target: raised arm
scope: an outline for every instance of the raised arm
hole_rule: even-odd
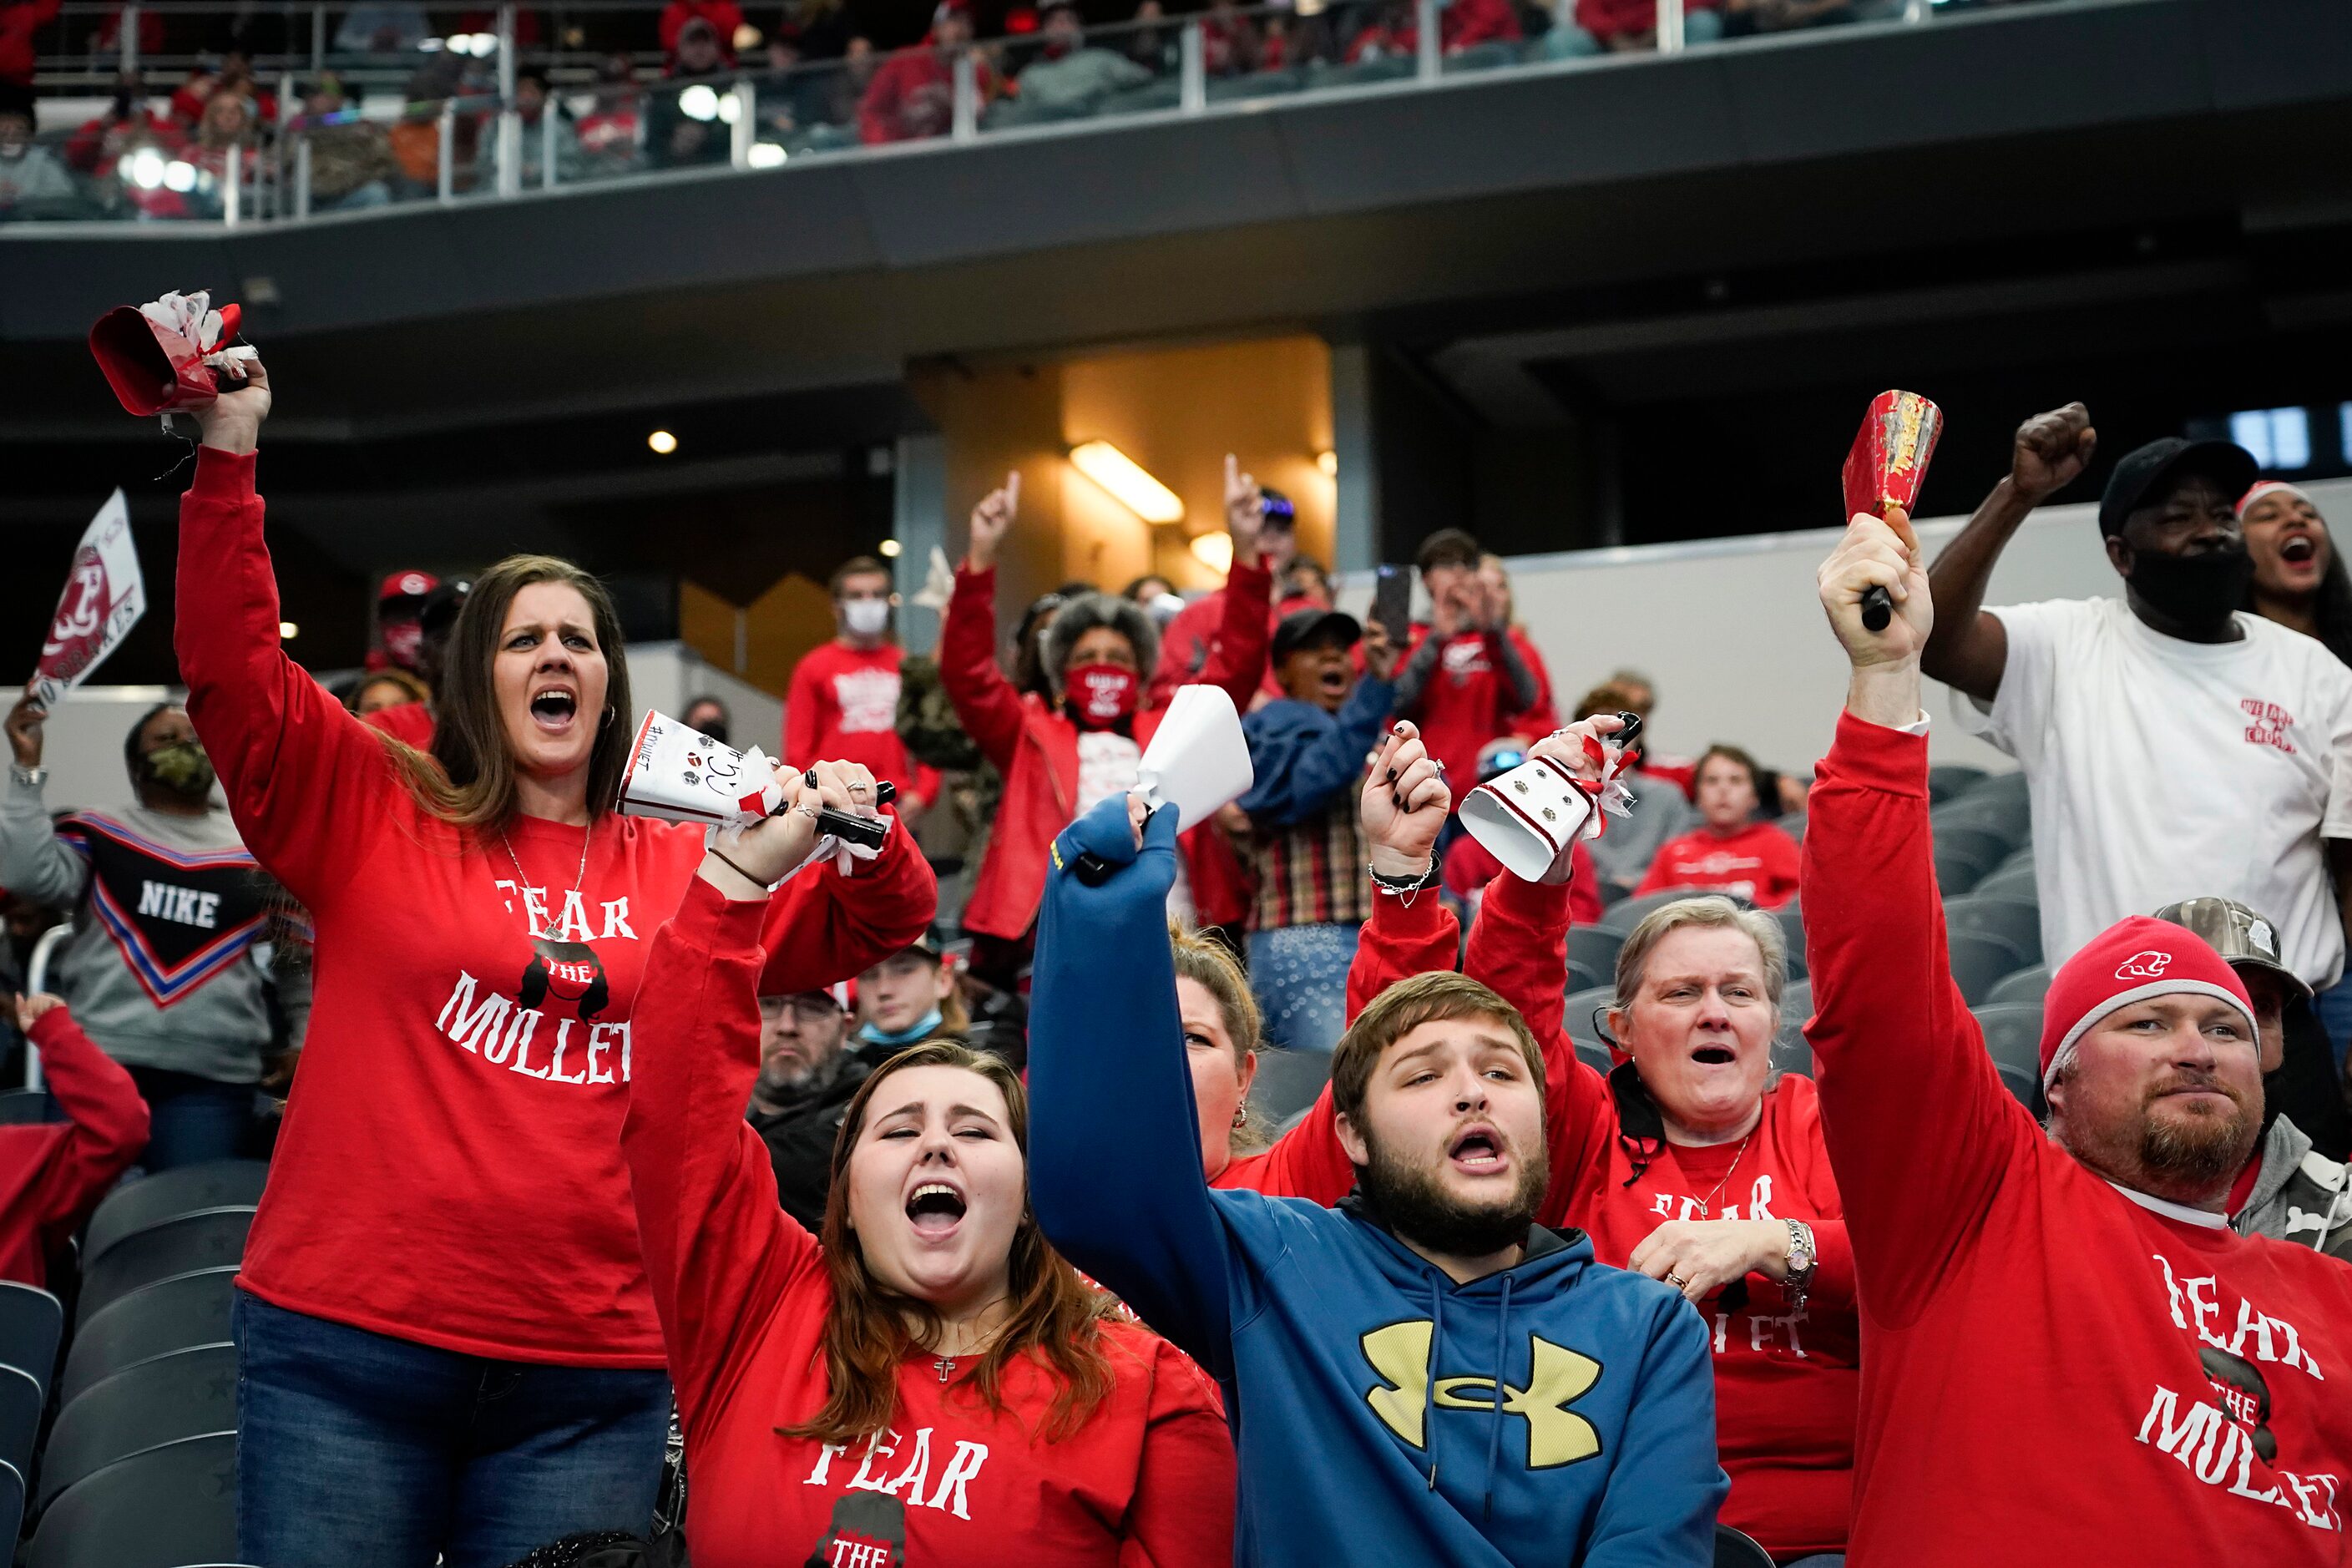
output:
[[[1034,1209],[1048,1237],[1076,1265],[1118,1294],[1149,1323],[1221,1378],[1231,1373],[1231,1264],[1227,1238],[1205,1183],[1167,932],[1165,902],[1175,871],[1177,813],[1163,808],[1145,824],[1139,849],[1127,796],[1102,801],[1056,838],[1040,912],[1029,1022],[1030,1175]],[[1077,872],[1087,853],[1112,868],[1101,884],[1089,887]]]
[[[922,938],[938,911],[935,874],[902,822],[893,826],[879,855],[871,862],[852,861],[846,873],[833,864],[810,868],[782,887],[768,904],[761,941],[767,953],[759,994],[776,995],[822,988],[853,977]],[[834,763],[845,775],[865,776],[854,763]]]
[[[2006,1172],[2032,1157],[2041,1131],[2004,1089],[1949,971],[1941,906],[1933,868],[1919,661],[1936,611],[1910,528],[1860,517],[1820,573],[1820,596],[1853,668],[1847,704],[1811,795],[1804,852],[1807,953],[1815,1015],[1806,1032],[1817,1058],[1824,1132],[1852,1239],[1860,1289],[1876,1321],[1895,1327],[1909,1321],[1932,1292],[1958,1241],[1980,1222]],[[1886,630],[1874,634],[1861,625],[1860,599],[1870,585],[1888,587],[1897,611]]]
[[[38,785],[12,774],[0,788],[0,886],[34,902],[68,912],[76,909],[88,884],[89,863],[58,840]],[[34,700],[29,685],[9,713],[5,726],[16,769],[38,770],[44,754],[45,710]]]
[[[2097,438],[2084,404],[2074,403],[2028,420],[2016,433],[2011,474],[1999,482],[1935,563],[1928,579],[1938,611],[1920,662],[1925,673],[1989,703],[1999,691],[2007,658],[2007,633],[2000,618],[1981,608],[1985,591],[2000,555],[2031,511],[2080,475],[2095,450]]]
[[[1233,556],[1223,592],[1222,621],[1198,682],[1223,687],[1239,710],[1246,713],[1265,676],[1270,636],[1272,574],[1263,563],[1260,541],[1264,517],[1263,495],[1254,477],[1239,472],[1234,458],[1227,455],[1226,515]]]
[[[762,926],[771,901],[763,878],[779,877],[806,856],[814,837],[811,817],[795,809],[803,793],[841,805],[849,771],[824,765],[818,791],[808,791],[797,772],[781,771],[786,807],[719,855],[708,856],[676,913],[653,938],[631,1023],[638,1045],[622,1133],[638,1230],[684,1423],[689,1434],[725,1381],[728,1354],[798,1281],[822,1273],[816,1240],[782,1211],[768,1149],[746,1121],[745,1108],[758,1073]],[[816,874],[812,868],[784,884],[787,891]]]
[[[26,1206],[38,1230],[43,1255],[56,1251],[86,1221],[102,1197],[147,1145],[150,1129],[150,1110],[126,1069],[103,1054],[73,1020],[60,998],[45,994],[19,999],[17,1020],[39,1055],[48,1089],[65,1113],[67,1125],[38,1174],[14,1201]]]
[[[970,543],[965,560],[955,574],[954,585],[943,620],[938,657],[941,680],[966,731],[1000,773],[1009,773],[1024,729],[1021,697],[995,661],[995,568],[999,546],[1017,510],[1019,475],[1009,474],[1006,486],[984,498],[971,513]]]
[[[258,428],[271,407],[268,374],[257,361],[245,389],[225,394],[199,416],[203,437],[190,489],[183,498],[177,565],[174,644],[192,720],[220,777],[244,843],[301,903],[317,912],[331,905],[371,839],[352,826],[379,813],[397,786],[386,740],[352,717],[281,649],[279,601],[264,535],[264,507],[254,487]]]

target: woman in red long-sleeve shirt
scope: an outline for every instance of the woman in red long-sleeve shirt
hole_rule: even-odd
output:
[[[363,727],[283,653],[253,458],[271,393],[260,370],[199,416],[205,440],[182,511],[175,643],[194,718],[247,844],[315,921],[315,996],[305,1054],[244,1263],[234,1329],[240,1351],[239,1556],[277,1568],[488,1568],[583,1529],[643,1530],[654,1504],[669,1400],[661,1341],[618,1147],[647,937],[676,907],[703,853],[702,832],[612,812],[634,731],[619,625],[608,595],[580,567],[546,557],[513,557],[482,574],[452,630],[431,757]],[[920,934],[936,904],[930,873],[902,833],[852,882],[830,864],[793,878],[766,909],[767,992],[805,991],[853,974]]]
[[[765,880],[803,858],[814,829],[787,811],[706,860],[677,915],[656,935],[638,1016],[646,1044],[622,1135],[641,1233],[676,1383],[691,1479],[687,1531],[698,1568],[761,1568],[788,1563],[955,1563],[966,1568],[1189,1568],[1230,1561],[1235,1458],[1214,1385],[1187,1357],[1141,1326],[1123,1321],[1047,1245],[1027,1206],[1025,1093],[1003,1062],[942,1039],[914,1045],[876,1070],[848,1104],[836,1139],[823,1235],[814,1237],[780,1208],[771,1156],[742,1112],[760,1065],[760,928]],[[827,802],[846,808],[862,768],[818,773]]]
[[[75,1023],[61,998],[38,994],[17,999],[16,1018],[40,1059],[48,1089],[66,1114],[63,1123],[0,1127],[0,1279],[42,1286],[48,1258],[86,1222],[110,1187],[137,1158],[149,1139],[150,1111],[128,1071],[105,1055]]]
[[[1812,1083],[1769,1069],[1787,959],[1778,921],[1715,896],[1679,900],[1650,914],[1620,951],[1610,1023],[1623,1060],[1606,1077],[1580,1060],[1563,1029],[1568,885],[1530,885],[1505,872],[1489,886],[1462,966],[1519,1008],[1545,1053],[1551,1181],[1539,1223],[1584,1228],[1601,1260],[1678,1284],[1712,1326],[1719,1454],[1733,1484],[1720,1518],[1759,1540],[1782,1563],[1843,1552],[1851,1503],[1861,1352],[1852,1256]],[[1457,942],[1454,917],[1440,905],[1379,899],[1350,976],[1351,1007],[1414,973],[1452,968]],[[1580,733],[1613,731],[1616,720],[1593,718],[1533,749],[1588,775]]]

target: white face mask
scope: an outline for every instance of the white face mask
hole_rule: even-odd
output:
[[[844,624],[850,634],[865,637],[877,636],[887,628],[891,607],[887,599],[858,599],[845,601],[843,606]]]

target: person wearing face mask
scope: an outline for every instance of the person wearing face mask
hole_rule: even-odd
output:
[[[859,977],[857,990],[858,1041],[862,1049],[887,1053],[939,1035],[961,1037],[971,1022],[958,991],[955,974],[934,941],[928,936],[869,968]]]
[[[1157,632],[1140,605],[1097,592],[1070,597],[1055,611],[1040,645],[1040,664],[1053,695],[1023,693],[995,661],[995,567],[999,548],[1018,510],[1018,473],[974,507],[968,546],[943,622],[940,655],[942,679],[966,731],[1005,781],[989,846],[961,921],[966,933],[1016,946],[1027,941],[1044,888],[1048,847],[1061,827],[1095,803],[1133,788],[1140,758],[1166,709],[1141,697],[1142,682],[1157,654]],[[1200,680],[1223,687],[1237,709],[1245,711],[1265,668],[1272,575],[1260,560],[1258,489],[1244,474],[1228,487],[1227,522],[1233,551],[1221,636]],[[1205,827],[1188,836],[1186,868],[1171,901],[1171,912],[1189,921],[1194,911],[1191,889],[1210,879],[1197,873],[1213,851],[1201,847]]]
[[[27,689],[5,720],[13,760],[0,805],[0,887],[76,915],[77,929],[58,961],[56,987],[71,1004],[73,1016],[108,1055],[127,1067],[153,1115],[142,1163],[149,1171],[236,1156],[241,1152],[273,1034],[266,989],[274,978],[258,958],[275,889],[214,797],[214,768],[183,706],[167,702],[147,711],[126,736],[125,759],[137,805],[122,811],[82,809],[51,821],[43,800],[45,712]],[[281,1000],[298,1026],[308,1008],[308,975],[289,972]]]
[[[225,393],[198,416],[203,439],[182,510],[174,643],[194,719],[247,845],[312,917],[316,1017],[239,1275],[232,1326],[239,1354],[238,1559],[286,1568],[492,1568],[572,1532],[644,1529],[655,1506],[671,1403],[661,1333],[619,1142],[631,1078],[656,1053],[632,1037],[649,943],[705,858],[703,828],[619,815],[614,808],[637,733],[619,614],[602,583],[572,562],[513,555],[481,574],[458,613],[443,662],[430,754],[362,726],[286,655],[255,472],[271,379],[258,362],[243,389]],[[932,877],[906,833],[891,829],[873,860],[806,866],[744,917],[765,947],[763,988],[780,995],[839,982],[922,933],[935,911]],[[870,774],[825,761],[809,770],[831,795],[874,801]],[[731,1085],[729,1117],[742,1118],[749,1079]]]
[[[1636,894],[1643,895],[1675,889],[1722,891],[1764,909],[1777,909],[1798,894],[1799,856],[1797,843],[1776,826],[1755,819],[1759,805],[1758,767],[1752,757],[1739,748],[1717,744],[1703,754],[1697,766],[1696,799],[1703,825],[1661,847]]]
[[[1985,587],[2002,549],[2029,512],[2084,471],[2097,445],[2087,410],[2074,403],[2029,420],[2018,430],[2011,469],[1932,567],[1939,614],[1923,656],[1926,673],[1956,688],[1954,716],[2017,758],[2029,782],[2044,959],[2054,968],[2117,919],[2195,895],[2232,897],[2274,920],[2287,966],[2315,992],[2336,984],[2345,967],[2347,910],[2352,908],[2352,674],[2318,642],[2239,609],[2255,569],[2235,507],[2255,479],[2254,458],[2231,443],[2161,439],[2117,460],[2096,512],[2106,555],[2123,582],[2125,596],[1981,608]],[[2289,1051],[2326,1047],[2307,1003],[2289,1008]]]
[[[893,596],[891,569],[877,557],[860,555],[844,563],[833,575],[829,587],[837,636],[803,657],[794,669],[788,688],[782,738],[783,760],[803,765],[820,757],[853,760],[897,787],[898,814],[911,822],[939,793],[938,772],[910,757],[897,728],[904,651],[892,635]]]
[[[685,1529],[698,1568],[766,1568],[783,1563],[954,1563],[968,1568],[1118,1568],[1126,1564],[1214,1565],[1231,1559],[1234,1455],[1216,1389],[1200,1369],[1159,1336],[1126,1321],[1047,1244],[1028,1201],[1026,1094],[1010,1066],[949,1040],[932,1040],[889,1056],[856,1087],[832,1146],[822,1226],[814,1233],[780,1207],[769,1152],[740,1114],[759,1070],[761,935],[768,882],[807,857],[813,827],[789,812],[751,829],[723,856],[713,853],[654,942],[637,1016],[644,1041],[620,1140],[677,1393],[690,1484]],[[817,793],[844,809],[858,804],[827,779]]]
[[[1573,881],[1538,885],[1501,872],[1489,883],[1461,969],[1519,1009],[1544,1054],[1550,1185],[1538,1223],[1584,1230],[1601,1261],[1659,1279],[1695,1302],[1711,1331],[1718,1450],[1732,1487],[1719,1516],[1788,1564],[1829,1568],[1843,1561],[1852,1505],[1861,1333],[1852,1256],[1812,1083],[1772,1071],[1770,1058],[1788,970],[1785,940],[1775,918],[1712,895],[1675,900],[1648,913],[1620,947],[1606,1023],[1619,1062],[1606,1076],[1579,1058],[1567,1032],[1565,944]],[[1453,969],[1459,941],[1454,915],[1435,901],[1381,898],[1365,929],[1349,986],[1351,999],[1376,995],[1420,973]],[[1620,723],[1613,715],[1590,720],[1530,749],[1589,779],[1583,737],[1604,740]],[[1386,853],[1421,863],[1435,838],[1426,824],[1419,839],[1392,839]]]

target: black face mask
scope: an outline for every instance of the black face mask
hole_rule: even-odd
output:
[[[2126,581],[2144,601],[2165,616],[2187,626],[2209,626],[2224,619],[2240,605],[2253,576],[2254,564],[2242,543],[2234,548],[2182,556],[2137,552]]]

